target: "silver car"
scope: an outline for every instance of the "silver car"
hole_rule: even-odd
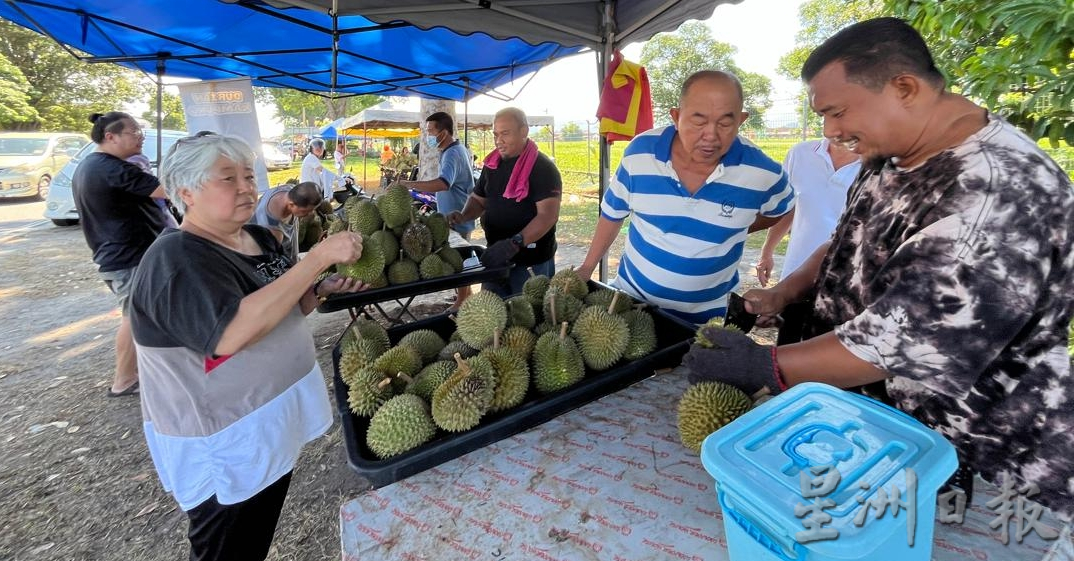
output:
[[[7,132],[0,134],[0,198],[11,197],[37,196],[40,200],[46,200],[53,178],[90,139],[84,135],[75,133]]]
[[[72,190],[72,179],[75,170],[83,158],[96,149],[96,144],[91,142],[81,149],[53,179],[48,193],[44,217],[49,219],[58,226],[71,226],[79,223],[79,215],[75,205]],[[156,144],[157,130],[146,128],[145,133],[145,139],[142,152],[154,163],[154,171],[157,160],[156,153]],[[162,130],[163,150],[166,154],[175,141],[189,135],[182,131]]]

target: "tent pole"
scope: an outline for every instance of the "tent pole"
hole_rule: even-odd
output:
[[[553,120],[551,126],[551,156],[554,161],[555,159],[555,130],[554,115]]]
[[[470,81],[468,77],[464,77],[464,86],[465,90],[464,95],[464,125],[463,129],[464,133],[464,144],[469,150],[469,140],[468,103],[470,95]]]
[[[608,63],[614,51],[615,38],[614,19],[613,12],[615,1],[611,0],[604,4],[603,24],[605,40],[602,51],[596,51],[597,60],[598,98],[601,94]],[[609,181],[610,152],[608,143],[604,135],[599,135],[599,171],[598,204],[602,201]],[[598,281],[606,282],[608,275],[608,268],[607,253],[600,260],[598,271]]]
[[[162,99],[163,77],[165,70],[165,59],[162,57],[157,60],[156,70],[157,76],[156,109],[156,128],[157,132],[156,145],[156,166],[159,174],[160,164],[163,158],[162,149]]]
[[[361,152],[363,161],[363,182],[362,186],[363,190],[367,184],[367,176],[366,172],[367,168],[367,155],[368,139],[367,126],[363,121],[363,139]]]

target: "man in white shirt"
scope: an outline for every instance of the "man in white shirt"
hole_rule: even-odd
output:
[[[322,165],[322,161],[325,151],[325,143],[323,139],[316,138],[310,141],[309,150],[303,161],[300,174],[300,182],[312,182],[318,185],[322,191],[324,200],[332,199],[336,175]]]
[[[845,207],[848,189],[862,167],[860,157],[839,144],[823,139],[801,142],[790,149],[783,163],[791,184],[798,194],[797,205],[769,230],[756,267],[756,274],[762,287],[766,286],[772,274],[774,264],[773,251],[789,230],[791,234],[780,277],[785,277],[800,267],[819,246],[828,241]],[[789,306],[782,314],[783,324],[780,329],[778,344],[787,344],[801,341],[802,320],[809,309],[809,304]]]

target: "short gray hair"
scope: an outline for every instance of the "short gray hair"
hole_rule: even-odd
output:
[[[509,107],[497,111],[494,116],[494,121],[503,118],[509,118],[514,120],[520,128],[525,129],[528,133],[528,123],[526,115],[521,109],[513,107]]]
[[[220,157],[225,157],[237,164],[252,166],[256,158],[256,154],[243,139],[235,136],[211,134],[203,136],[187,137],[179,140],[171,147],[161,165],[160,179],[170,200],[180,213],[185,213],[186,207],[179,194],[180,189],[185,188],[195,191],[200,191],[205,182],[209,180],[209,170]]]

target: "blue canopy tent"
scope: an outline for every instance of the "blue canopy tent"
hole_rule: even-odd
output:
[[[341,117],[325,125],[317,132],[317,136],[326,139],[337,139],[340,135],[340,126],[345,119]]]
[[[294,89],[326,96],[374,95],[407,95],[463,101],[480,94],[511,100],[495,88],[536,71],[555,59],[582,51],[582,47],[565,47],[552,43],[534,45],[518,39],[496,39],[484,34],[460,35],[446,29],[424,30],[404,22],[376,23],[357,15],[338,16],[302,8],[277,8],[255,1],[187,0],[181,3],[166,0],[0,0],[0,17],[41,33],[64,45],[76,58],[89,62],[113,62],[157,76],[158,97],[164,76],[211,80],[249,76],[254,85]]]

